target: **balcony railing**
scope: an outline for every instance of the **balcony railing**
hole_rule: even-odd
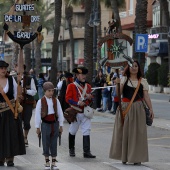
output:
[[[127,17],[127,12],[121,12],[119,13],[120,17],[120,18],[124,18]]]
[[[133,8],[132,10],[128,10],[129,16],[133,15]]]
[[[120,18],[124,18],[130,16],[131,16],[135,13],[132,13],[135,11],[131,10],[128,10],[128,13],[127,11],[121,12],[119,13],[120,17]]]

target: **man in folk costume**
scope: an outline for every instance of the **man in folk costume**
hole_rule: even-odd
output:
[[[39,136],[41,132],[42,133],[43,153],[43,154],[45,157],[46,164],[45,165],[45,169],[50,169],[50,163],[49,156],[53,157],[52,158],[51,170],[52,169],[58,169],[56,165],[57,147],[57,139],[59,135],[59,131],[61,134],[63,130],[63,123],[64,119],[62,109],[59,100],[54,97],[53,98],[54,90],[54,85],[50,82],[45,82],[43,85],[44,93],[46,94],[42,97],[43,98],[38,100],[35,113],[35,126],[37,129],[36,131]],[[41,129],[40,131],[40,127],[41,125]]]
[[[26,67],[24,64],[24,74],[23,78],[21,82],[22,88],[23,101],[22,102],[23,110],[22,115],[23,123],[24,135],[25,145],[28,146],[28,141],[27,137],[30,129],[31,128],[30,123],[30,119],[31,121],[33,107],[34,101],[34,96],[35,96],[37,92],[34,80],[26,71]]]
[[[60,91],[60,96],[58,96],[58,98],[60,102],[63,112],[68,108],[69,108],[69,104],[65,101],[65,98],[67,87],[70,83],[73,83],[73,74],[72,74],[68,72],[67,71],[64,75],[64,76],[63,80],[58,83],[58,87]]]
[[[83,112],[84,108],[85,105],[89,105],[92,101],[93,96],[91,94],[91,85],[87,83],[86,82],[86,75],[88,72],[88,70],[84,67],[80,67],[73,69],[73,71],[76,75],[76,79],[74,83],[72,83],[67,86],[66,97],[66,102],[73,106],[74,108],[78,108],[82,110],[82,112],[77,113],[76,117],[77,121],[72,122],[69,129],[69,153],[71,157],[74,157],[75,155],[75,136],[79,128],[79,126],[81,126],[83,137],[83,148],[84,154],[83,154],[85,158],[96,158],[96,156],[92,155],[90,149],[90,137],[91,123],[91,119],[87,118],[84,114]],[[84,88],[86,91],[84,92],[86,92],[84,97],[82,100],[82,95],[79,93],[83,93]]]

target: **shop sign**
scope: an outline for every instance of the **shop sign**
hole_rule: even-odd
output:
[[[159,34],[148,34],[148,38],[151,39],[157,39],[159,36]]]

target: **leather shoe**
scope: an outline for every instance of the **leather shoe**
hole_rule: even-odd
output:
[[[141,164],[141,162],[137,162],[139,163],[134,163],[134,165],[138,165],[139,167]]]
[[[14,166],[14,165],[13,161],[8,161],[7,164],[7,166]]]
[[[95,158],[97,157],[93,155],[89,152],[90,153],[84,153],[84,158]]]
[[[73,148],[72,147],[69,151],[70,157],[75,157],[75,149]]]
[[[4,166],[4,161],[0,161],[0,166]]]

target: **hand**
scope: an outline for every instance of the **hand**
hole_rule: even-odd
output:
[[[21,82],[22,76],[21,75],[17,75],[17,79],[20,83]]]
[[[8,31],[8,25],[5,23],[3,27],[4,30]]]
[[[27,92],[26,88],[22,88],[22,93],[26,94]]]
[[[83,101],[79,101],[78,104],[80,106],[85,106],[86,105]]]
[[[116,78],[116,84],[120,83],[120,78]]]
[[[62,135],[63,129],[63,127],[61,126],[60,126],[59,131]]]
[[[38,134],[38,138],[39,136],[41,133],[41,132],[40,128],[37,128],[36,133]]]
[[[90,100],[94,97],[90,94],[86,94],[86,98],[89,100]]]
[[[154,114],[152,108],[150,111],[150,116],[153,121],[154,118]]]

